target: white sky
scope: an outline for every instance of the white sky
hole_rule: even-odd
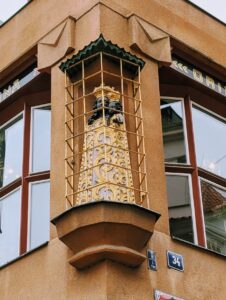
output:
[[[226,23],[226,0],[188,0],[191,2],[202,8],[219,19]]]
[[[27,0],[0,0],[0,20],[3,21],[7,20],[7,19],[17,11],[24,5],[27,3]]]
[[[189,0],[204,9],[219,19],[226,23],[226,0]],[[27,3],[27,0],[0,0],[0,20],[5,21],[25,4]]]

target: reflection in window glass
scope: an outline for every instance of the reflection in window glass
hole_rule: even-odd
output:
[[[185,143],[184,133],[183,116],[182,100],[162,99],[161,102],[161,109],[162,123],[163,137],[164,147],[165,161],[172,163],[187,163]]]
[[[211,115],[204,112],[193,106],[192,115],[193,113],[193,122],[195,139],[196,153],[197,160],[198,166],[223,177],[226,177],[226,123],[218,119]]]
[[[29,249],[32,249],[48,241],[49,239],[50,214],[50,185],[48,180],[44,182],[32,183],[30,186],[30,226],[29,245]]]
[[[23,139],[23,116],[21,115],[0,129],[0,187],[4,186],[8,184],[21,176],[22,168],[22,161]]]
[[[221,189],[201,179],[201,186],[203,207],[204,213],[205,225],[207,244],[208,249],[218,252],[222,254],[226,255],[226,190]]]
[[[20,213],[21,209],[20,190],[17,190],[12,193],[4,197],[0,202],[0,265],[3,265],[19,256],[19,251],[20,229]]]
[[[50,106],[47,106],[43,107],[39,107],[33,108],[32,119],[32,166],[31,171],[34,172],[38,172],[45,171],[50,169],[50,116],[51,118],[50,110]]]
[[[172,236],[194,243],[193,225],[191,205],[190,206],[191,201],[188,176],[178,175],[167,175],[167,183],[168,205],[170,224],[170,228],[171,234]]]

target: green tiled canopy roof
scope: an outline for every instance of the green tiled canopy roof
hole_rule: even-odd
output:
[[[136,64],[142,68],[143,68],[145,62],[141,59],[134,55],[128,52],[123,48],[120,48],[118,45],[114,44],[110,41],[106,41],[102,34],[101,34],[98,39],[92,42],[70,58],[70,59],[65,60],[67,61],[61,63],[60,68],[64,73],[66,70],[69,75],[73,75],[75,72],[71,67],[78,62],[90,56],[99,52],[109,53],[110,54],[114,56],[128,61]]]

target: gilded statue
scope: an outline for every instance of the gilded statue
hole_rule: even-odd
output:
[[[113,201],[130,202],[134,203],[135,199],[128,143],[125,120],[123,113],[122,105],[120,101],[120,93],[109,86],[102,85],[94,89],[94,93],[95,99],[93,107],[93,114],[89,118],[85,128],[82,159],[81,164],[76,203],[80,204],[92,201],[105,200]]]

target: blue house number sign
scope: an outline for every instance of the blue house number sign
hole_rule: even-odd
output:
[[[183,256],[179,254],[169,251],[167,251],[167,259],[168,267],[182,272],[184,271],[184,267]]]
[[[148,266],[149,269],[152,270],[157,271],[157,265],[156,254],[155,252],[151,250],[147,250]]]

